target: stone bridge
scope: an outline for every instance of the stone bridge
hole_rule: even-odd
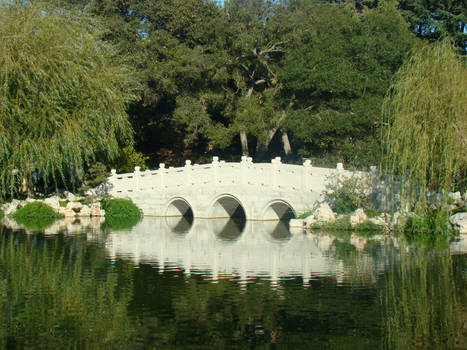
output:
[[[190,215],[196,218],[211,218],[244,217],[248,220],[279,220],[294,217],[312,208],[321,199],[327,183],[333,176],[350,176],[354,173],[344,170],[342,164],[338,163],[336,169],[313,167],[308,159],[303,165],[284,164],[278,156],[269,163],[253,163],[251,157],[242,157],[241,162],[232,162],[219,161],[218,157],[214,157],[211,164],[193,164],[187,159],[185,166],[174,168],[160,164],[159,169],[142,171],[136,166],[134,173],[118,174],[113,170],[109,178],[110,194],[115,197],[131,199],[143,212],[147,216],[179,216]]]

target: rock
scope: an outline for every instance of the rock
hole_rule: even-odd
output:
[[[467,234],[467,212],[463,212],[452,215],[449,219],[449,220],[453,227],[458,233],[463,234]]]
[[[336,219],[336,214],[335,214],[327,203],[322,203],[318,209],[314,212],[311,219],[307,218],[306,221],[307,225],[311,220],[311,223],[318,222],[324,223],[329,222],[334,222]]]
[[[87,217],[91,216],[91,211],[90,207],[86,205],[82,205],[82,206],[77,214],[77,216],[82,217]]]
[[[406,213],[395,212],[392,219],[391,226],[392,228],[400,226],[404,226],[406,224],[409,217],[413,217],[417,215],[416,214],[412,212],[404,212]]]
[[[47,198],[43,200],[43,203],[50,206],[51,207],[56,211],[59,211],[60,209],[60,204],[59,200],[60,200],[58,196],[53,196],[48,198]]]
[[[100,207],[100,203],[93,203],[90,208],[90,215],[94,217],[101,217],[105,216],[105,211]]]
[[[18,200],[14,199],[9,203],[5,203],[2,208],[5,216],[6,216],[14,212],[22,207],[22,202]]]
[[[449,198],[455,201],[460,200],[462,200],[462,196],[460,192],[450,192],[448,195]]]
[[[65,197],[67,201],[72,202],[76,201],[77,199],[77,198],[73,193],[66,191],[64,191],[63,194]]]
[[[385,220],[383,218],[379,217],[373,217],[375,218],[370,218],[368,221],[376,225],[381,226],[387,226],[387,224]]]
[[[291,219],[289,222],[289,227],[292,228],[301,228],[303,229],[305,225],[305,220],[301,219]]]
[[[362,208],[358,208],[350,217],[350,222],[352,226],[355,226],[368,220],[368,218],[363,209]]]
[[[350,244],[351,244],[356,247],[356,249],[360,251],[364,249],[368,241],[369,240],[365,237],[363,237],[353,234],[352,234],[350,238]]]
[[[70,208],[63,208],[63,207],[59,209],[59,213],[63,215],[64,215],[65,218],[70,217],[74,217],[76,214],[76,212]]]

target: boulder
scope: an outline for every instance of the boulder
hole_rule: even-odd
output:
[[[87,217],[91,216],[91,211],[90,207],[86,205],[82,205],[82,206],[79,211],[78,213],[77,211],[77,216],[82,217]]]
[[[59,211],[60,209],[60,200],[58,196],[54,196],[46,198],[43,201],[43,203],[51,207],[56,211]]]
[[[368,220],[368,218],[363,209],[362,208],[358,208],[350,217],[350,222],[352,226],[355,226]]]
[[[322,223],[333,222],[336,220],[336,214],[335,214],[327,203],[322,203],[318,209],[311,215],[307,218],[305,220],[307,226],[313,223],[318,222]]]
[[[105,211],[100,207],[100,203],[92,203],[90,209],[90,215],[94,217],[101,217],[105,216]]]
[[[381,226],[386,226],[387,224],[385,220],[381,217],[372,217],[374,218],[370,218],[368,221],[376,225]]]
[[[18,200],[14,199],[9,203],[5,203],[2,207],[5,216],[6,216],[13,213],[14,212],[22,207],[22,202]]]
[[[292,228],[301,228],[303,229],[305,225],[305,220],[301,219],[291,219],[289,222],[289,227]]]
[[[467,234],[467,212],[463,212],[452,215],[449,219],[449,220],[453,227],[458,233],[463,234]]]

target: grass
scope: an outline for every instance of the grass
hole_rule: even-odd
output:
[[[105,217],[128,217],[132,216],[140,218],[142,214],[141,210],[130,200],[126,199],[111,199],[107,200],[103,200],[101,203],[101,207],[105,210]]]

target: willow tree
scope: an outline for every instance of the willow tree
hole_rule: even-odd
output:
[[[30,181],[33,172],[43,175],[46,182],[68,181],[81,173],[85,163],[93,161],[97,156],[102,160],[112,159],[119,152],[119,140],[132,138],[132,130],[126,114],[126,105],[135,98],[136,85],[129,67],[119,62],[116,49],[99,39],[102,34],[98,25],[83,13],[73,13],[64,9],[52,8],[40,3],[18,2],[11,4],[2,1],[0,5],[0,114],[0,192],[2,196],[14,194]]]
[[[402,181],[402,203],[405,208],[414,208],[422,212],[428,206],[427,193],[440,194],[445,200],[447,192],[465,187],[465,177],[467,165],[467,72],[465,58],[457,56],[449,39],[433,44],[424,46],[415,51],[409,60],[399,70],[383,106],[383,115],[387,126],[384,138],[384,148],[387,159],[386,168],[388,172],[399,176]]]

